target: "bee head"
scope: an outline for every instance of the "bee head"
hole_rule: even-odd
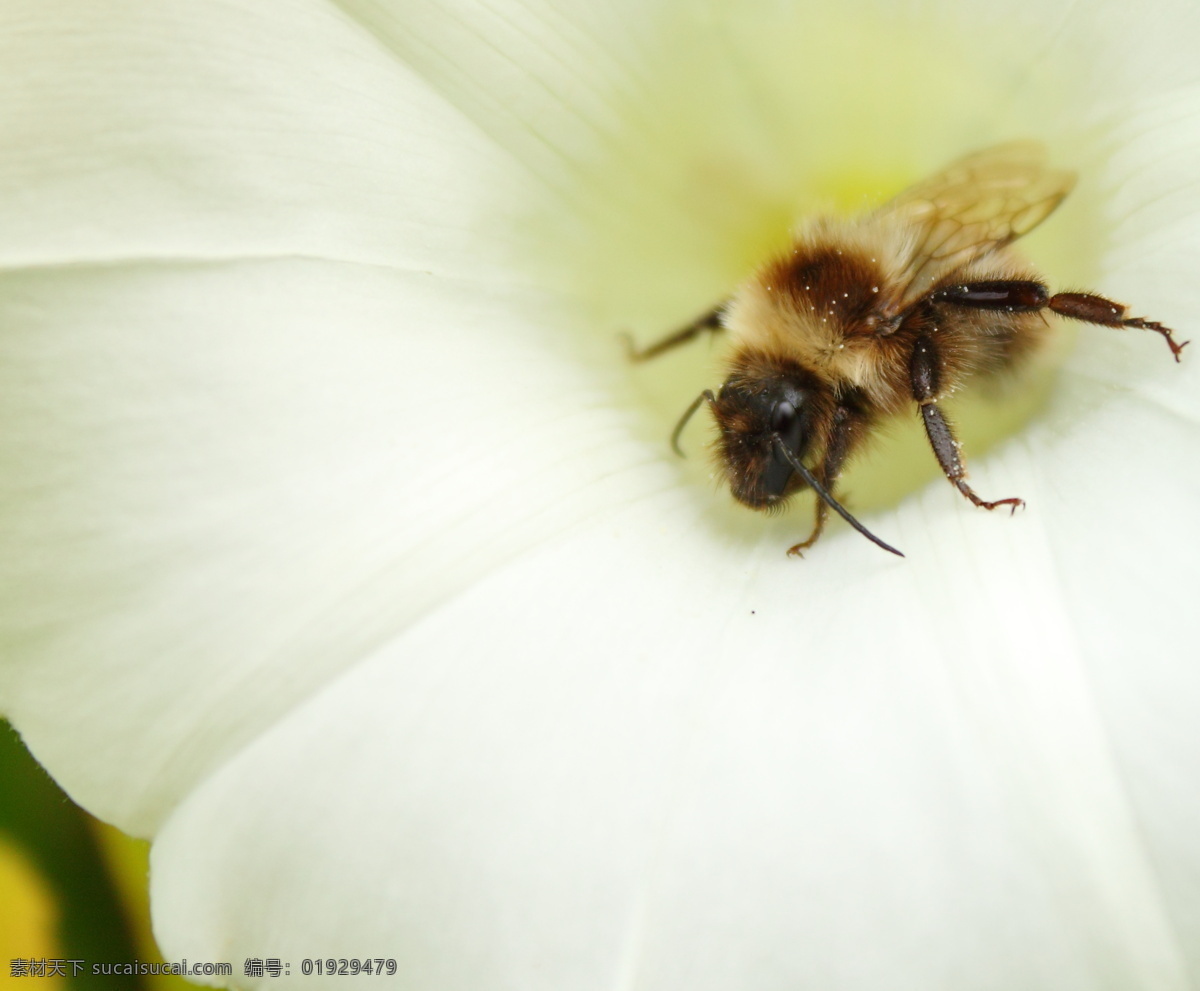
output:
[[[825,392],[811,374],[790,363],[768,369],[756,368],[735,370],[712,400],[711,407],[720,431],[717,449],[718,464],[728,480],[734,498],[753,509],[771,509],[807,483],[796,474],[792,460],[801,461],[814,447],[829,402]],[[779,449],[781,444],[793,458],[788,460]]]
[[[810,486],[817,498],[875,544],[899,557],[904,555],[872,534],[829,492],[821,470],[815,473],[803,461],[812,452],[827,459],[830,442],[847,444],[845,435],[839,443],[833,431],[850,415],[852,397],[844,395],[838,401],[831,387],[811,372],[794,362],[744,350],[731,361],[731,373],[716,395],[710,390],[703,391],[685,412],[672,434],[671,445],[680,455],[679,436],[693,414],[707,400],[720,431],[715,452],[718,466],[736,499],[751,508],[772,511],[798,490]]]

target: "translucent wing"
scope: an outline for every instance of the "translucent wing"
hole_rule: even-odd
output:
[[[1026,234],[1046,219],[1073,188],[1075,173],[1048,168],[1043,147],[1035,142],[1015,142],[995,146],[959,159],[943,171],[909,188],[875,212],[872,217],[897,221],[912,230],[912,239],[906,249],[900,276],[905,288],[902,307],[907,308],[953,271]]]

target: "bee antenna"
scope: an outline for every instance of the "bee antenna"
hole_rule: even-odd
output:
[[[900,557],[905,557],[901,552],[874,535],[832,496],[801,461],[784,443],[777,432],[773,437],[774,449],[805,481],[814,491],[820,499],[836,512],[861,534],[881,548]],[[702,396],[693,406],[688,415],[696,408],[704,397]]]
[[[679,439],[687,423],[703,402],[715,403],[715,397],[712,391],[706,389],[691,403],[679,421],[671,435],[670,442],[672,448],[679,457],[686,457],[679,445]]]

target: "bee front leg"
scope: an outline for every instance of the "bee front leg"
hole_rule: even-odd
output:
[[[816,502],[815,519],[814,526],[808,537],[803,541],[790,547],[787,552],[788,555],[803,557],[803,551],[812,547],[821,536],[827,520],[827,508],[823,500],[818,498]]]
[[[851,410],[840,405],[835,411],[831,434],[826,446],[826,452],[821,465],[816,474],[821,485],[832,492],[858,434],[858,420]],[[803,551],[813,546],[821,535],[828,519],[828,503],[817,497],[815,505],[815,518],[813,530],[805,540],[789,548],[787,554],[803,557]]]
[[[1020,498],[1008,498],[990,502],[979,497],[966,481],[966,471],[961,454],[961,449],[950,424],[936,402],[941,374],[941,362],[933,341],[927,336],[920,336],[916,342],[910,364],[910,373],[914,399],[919,404],[927,436],[940,466],[947,477],[974,505],[991,510],[1001,506],[1010,506],[1012,513],[1025,504]]]
[[[622,334],[628,358],[631,362],[642,362],[658,356],[693,339],[703,332],[707,331],[715,333],[724,329],[722,319],[726,305],[725,300],[690,323],[660,340],[644,348],[637,348],[628,334]]]
[[[803,551],[812,547],[820,537],[827,521],[828,510],[825,502],[817,497],[816,504],[814,526],[810,534],[805,540],[790,547],[787,552],[788,555],[803,557]],[[821,484],[826,485],[825,479],[821,478]]]

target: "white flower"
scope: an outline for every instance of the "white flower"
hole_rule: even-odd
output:
[[[1194,354],[1176,368],[1156,336],[1085,328],[1038,419],[972,468],[980,492],[1028,499],[1017,518],[974,512],[942,481],[885,510],[887,496],[917,483],[885,442],[858,481],[872,528],[910,553],[901,563],[841,527],[802,563],[784,557],[808,516],[765,521],[706,488],[701,461],[672,462],[664,438],[680,408],[716,375],[703,347],[632,373],[614,337],[624,325],[649,338],[713,302],[809,208],[862,207],[964,152],[1012,137],[1038,138],[1083,181],[1028,248],[1058,284],[1094,287],[1199,337],[1200,16],[1186,3],[920,4],[588,4],[279,0],[251,4],[8,2],[0,38],[4,139],[0,147],[0,509],[3,513],[0,703],[43,763],[82,804],[131,832],[152,836],[156,928],[167,958],[233,961],[235,984],[316,987],[303,958],[395,958],[399,986],[416,989],[1067,989],[1195,987],[1200,967],[1200,807],[1196,800],[1200,683],[1194,632],[1200,400]],[[244,957],[281,957],[290,977],[242,979]]]

